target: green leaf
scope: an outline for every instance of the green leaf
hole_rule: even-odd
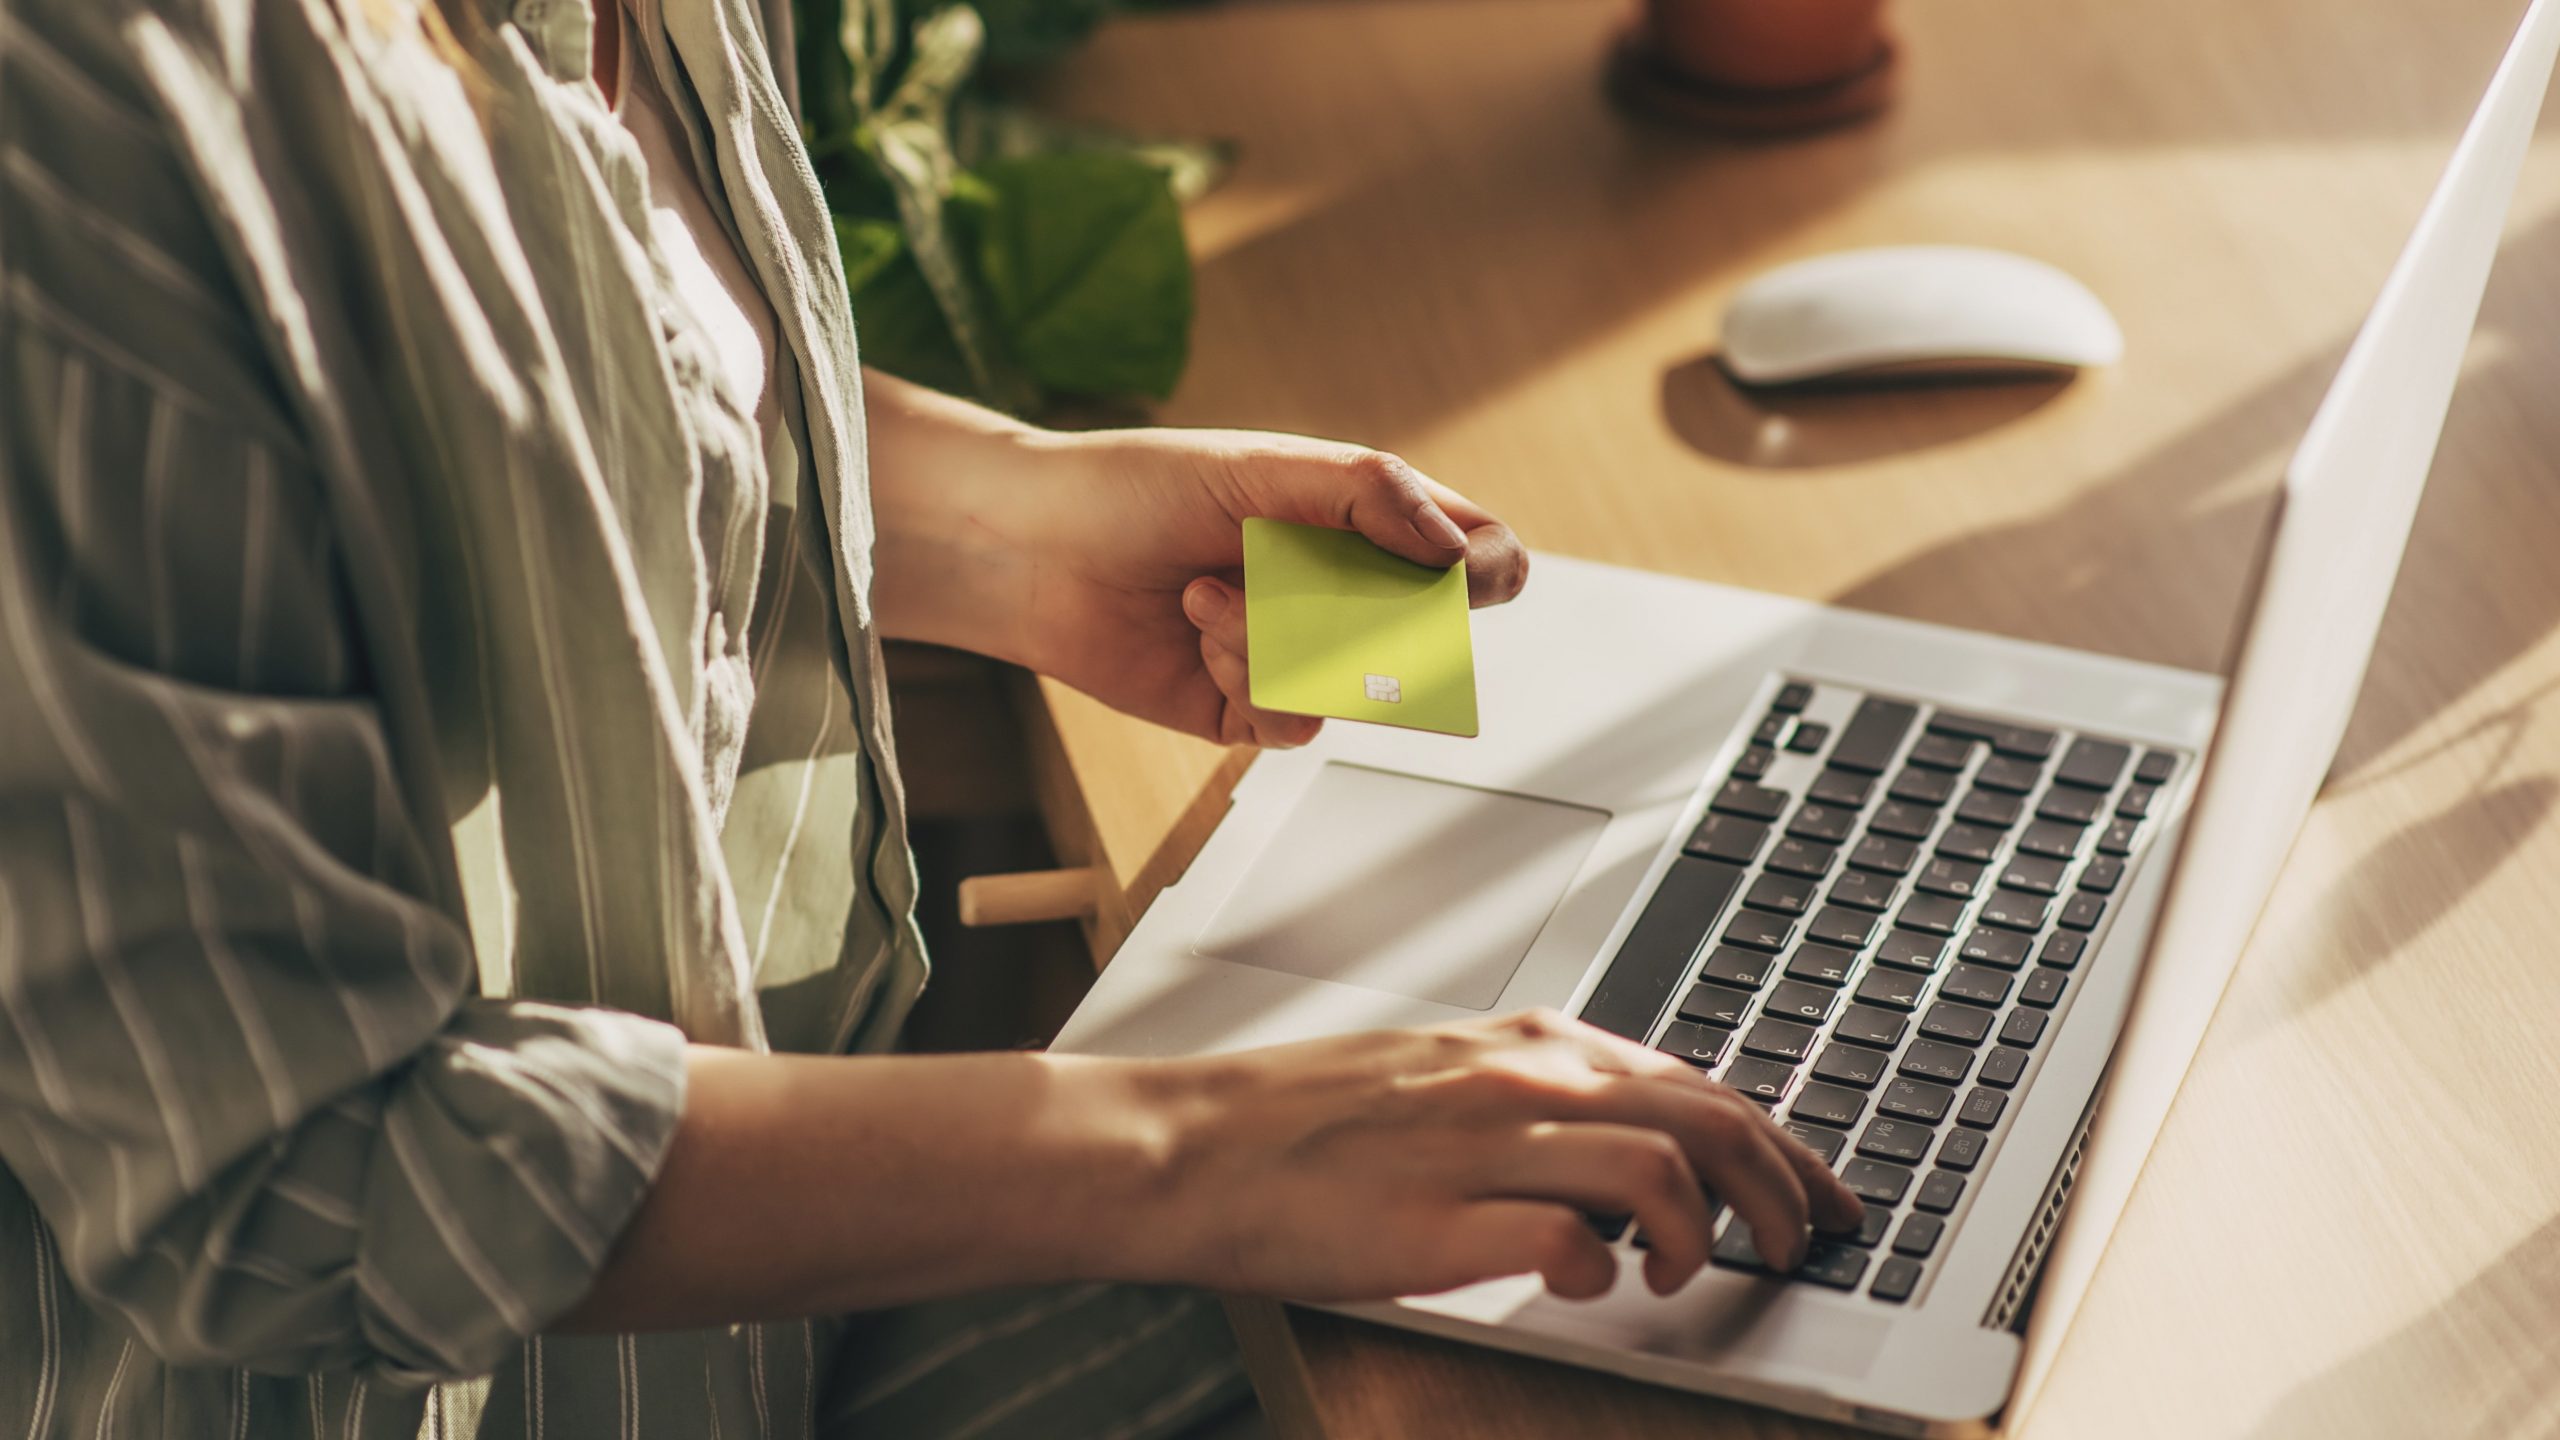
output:
[[[898,224],[889,221],[837,219],[836,227],[863,363],[953,394],[974,394],[972,371],[953,339],[941,309],[912,257]]]
[[[1070,395],[1168,397],[1185,366],[1193,307],[1192,273],[1177,205],[1164,170],[1122,151],[1082,150],[997,160],[976,173],[984,193],[970,192],[981,272],[1012,356],[1044,387]]]

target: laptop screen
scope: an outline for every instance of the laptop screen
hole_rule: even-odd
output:
[[[2063,1232],[2047,1264],[2019,1398],[2024,1404],[2085,1285],[2342,738],[2376,640],[2560,43],[2560,0],[2535,0],[2290,465],[2234,654],[2221,719],[2209,752]]]

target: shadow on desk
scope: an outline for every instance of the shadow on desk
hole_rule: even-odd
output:
[[[2560,1297],[2560,1217],[2553,1217],[2507,1251],[2427,1314],[2296,1387],[2250,1432],[2252,1440],[2324,1440],[2342,1434],[2442,1437],[2446,1440],[2493,1440],[2560,1433]],[[2499,1327],[2502,1347],[2529,1346],[2527,1354],[2506,1350],[2501,1375],[2481,1376],[2476,1361],[2482,1326]]]
[[[1841,389],[1755,390],[1737,385],[1716,356],[1707,353],[1664,370],[1659,403],[1667,427],[1687,446],[1708,458],[1755,469],[1802,469],[1849,464],[1917,452],[1981,435],[2026,417],[2067,390],[2069,377],[1921,382]]]

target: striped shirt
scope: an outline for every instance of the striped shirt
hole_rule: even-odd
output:
[[[868,588],[870,542],[856,348],[827,220],[765,44],[788,36],[753,0],[644,5],[625,39],[677,114],[704,190],[775,311],[782,443],[773,445],[727,389],[652,237],[644,165],[591,81],[585,0],[497,0],[461,74],[407,20],[407,0],[0,0],[0,1433],[41,1436],[808,1435],[832,1323],[637,1337],[542,1337],[582,1294],[653,1176],[681,1106],[683,1041],[814,1050],[885,1048],[925,972]]]

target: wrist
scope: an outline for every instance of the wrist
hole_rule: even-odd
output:
[[[873,604],[883,636],[965,649],[1015,663],[1027,663],[1038,557],[1021,528],[1025,503],[1055,465],[1064,437],[962,401],[875,375],[868,396],[870,495],[875,526]]]
[[[1097,1164],[1104,1181],[1090,1211],[1094,1223],[1084,1227],[1075,1266],[1081,1278],[1145,1283],[1215,1285],[1221,1272],[1214,1140],[1221,1110],[1214,1081],[1217,1060],[1190,1061],[1080,1060],[1078,1082],[1090,1087],[1077,1108],[1100,1119],[1106,1135]]]

